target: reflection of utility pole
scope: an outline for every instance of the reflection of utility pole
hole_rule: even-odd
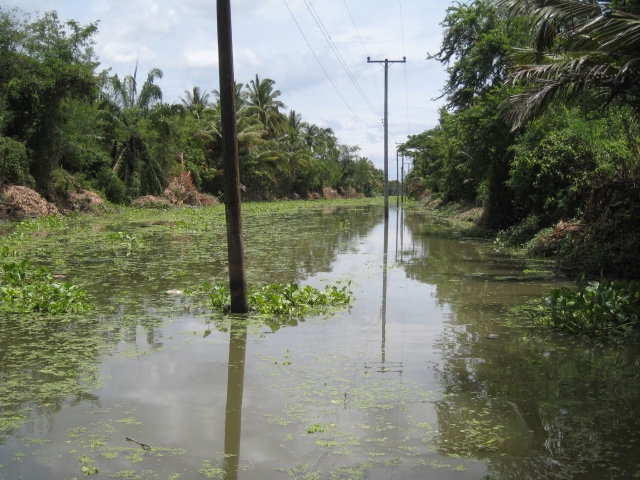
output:
[[[230,331],[227,389],[227,396],[225,422],[224,453],[224,480],[237,480],[238,476],[240,453],[242,405],[246,349],[247,327],[246,323],[232,320]]]
[[[381,309],[382,329],[381,355],[382,369],[384,369],[385,359],[386,354],[385,350],[386,336],[386,313],[387,291],[387,281],[388,271],[387,267],[388,247],[388,228],[389,220],[387,216],[385,216],[384,221],[383,268],[383,282],[382,305]]]
[[[396,234],[395,245],[396,247],[394,261],[397,262],[398,252],[398,243],[399,223],[399,216],[400,208],[396,207]]]
[[[390,372],[402,374],[402,362],[386,362],[386,322],[387,300],[387,287],[388,269],[387,265],[388,255],[388,237],[389,221],[388,217],[384,217],[384,239],[383,262],[383,287],[381,313],[382,332],[381,343],[381,362],[377,373],[386,373]],[[372,366],[368,366],[367,368],[372,368]]]
[[[233,313],[244,313],[248,312],[242,229],[240,183],[235,101],[235,85],[233,63],[231,17],[230,0],[217,0],[217,22],[221,117],[224,177],[224,197],[226,220],[231,301],[231,309]]]
[[[403,262],[403,243],[404,223],[404,213],[403,208],[401,208],[400,213],[400,227],[401,247],[401,256],[400,261],[402,265]]]
[[[384,63],[385,73],[385,86],[384,109],[384,184],[385,218],[388,218],[388,68],[390,63],[406,63],[406,57],[403,57],[403,60],[399,61],[391,61],[387,59],[383,60],[370,60],[370,57],[367,57],[367,63]]]

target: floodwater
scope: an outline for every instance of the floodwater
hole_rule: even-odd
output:
[[[634,347],[567,338],[506,319],[508,308],[540,297],[562,282],[542,273],[545,265],[507,257],[491,243],[462,238],[450,227],[418,212],[391,205],[387,223],[379,206],[306,208],[290,213],[249,214],[245,221],[248,283],[293,281],[316,286],[348,281],[356,299],[349,310],[326,316],[301,319],[235,319],[210,312],[194,298],[164,292],[226,277],[223,221],[206,222],[186,211],[184,221],[79,220],[72,234],[63,228],[38,235],[26,253],[37,263],[48,264],[85,288],[98,305],[95,311],[63,324],[5,318],[0,333],[0,479],[69,479],[92,475],[105,478],[181,479],[215,478],[236,479],[561,479],[630,478],[640,476],[640,351]]]

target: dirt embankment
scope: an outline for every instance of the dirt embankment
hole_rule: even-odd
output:
[[[108,205],[102,197],[95,192],[76,187],[74,191],[67,192],[63,195],[56,195],[55,203],[49,202],[37,192],[25,186],[11,185],[0,186],[0,217],[21,218],[29,218],[60,214],[72,211],[92,212],[101,211],[100,207],[105,210],[109,209]],[[131,203],[135,206],[154,208],[168,208],[174,206],[188,205],[199,207],[219,204],[218,200],[214,197],[198,192],[193,184],[190,173],[186,172],[172,180],[170,184],[164,191],[162,196],[147,196],[136,199]]]
[[[0,191],[0,216],[5,216],[17,218],[27,218],[58,214],[60,213],[59,209],[53,204],[44,199],[41,195],[28,187],[11,185],[4,185]]]

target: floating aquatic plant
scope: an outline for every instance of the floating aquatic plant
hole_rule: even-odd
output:
[[[32,268],[29,261],[25,259],[19,262],[13,261],[2,264],[0,280],[0,312],[9,313],[40,313],[52,315],[71,313],[78,313],[89,310],[92,305],[88,300],[86,293],[76,285],[69,282],[61,282],[50,273],[47,267]]]
[[[640,328],[640,291],[635,282],[585,281],[583,274],[578,278],[577,291],[566,287],[552,290],[549,296],[545,298],[540,306],[529,311],[529,316],[536,324],[548,326],[562,330],[572,334],[584,334],[592,336],[623,336],[638,335]]]
[[[325,310],[336,307],[347,307],[353,300],[353,295],[349,290],[350,282],[343,286],[331,285],[322,290],[309,286],[300,287],[297,283],[288,284],[269,284],[249,291],[248,302],[250,311],[261,314],[267,314],[291,316],[298,316],[321,313]],[[202,286],[191,288],[187,293],[192,295],[205,292],[208,296],[210,306],[217,311],[230,311],[231,299],[229,289],[220,282],[212,285],[205,282]]]

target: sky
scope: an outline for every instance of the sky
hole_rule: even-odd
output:
[[[438,52],[442,36],[441,23],[450,2],[441,0],[231,0],[235,80],[246,84],[257,76],[273,79],[281,94],[279,99],[302,116],[302,120],[333,130],[340,143],[360,146],[360,154],[370,159],[379,168],[383,168],[384,150],[384,65],[379,63],[367,63],[368,56],[373,60],[401,60],[406,56],[406,63],[391,63],[388,70],[389,179],[395,179],[395,144],[435,126],[438,121],[438,110],[445,102],[440,96],[446,77],[445,69],[439,62],[427,59],[427,54]],[[31,15],[56,10],[61,20],[73,19],[83,24],[98,22],[95,51],[100,62],[99,70],[109,68],[121,77],[133,73],[137,62],[139,79],[143,82],[149,69],[160,68],[165,76],[156,82],[162,88],[164,102],[175,103],[196,85],[208,92],[218,88],[216,5],[214,1],[194,0],[2,0],[4,7],[18,7]]]

